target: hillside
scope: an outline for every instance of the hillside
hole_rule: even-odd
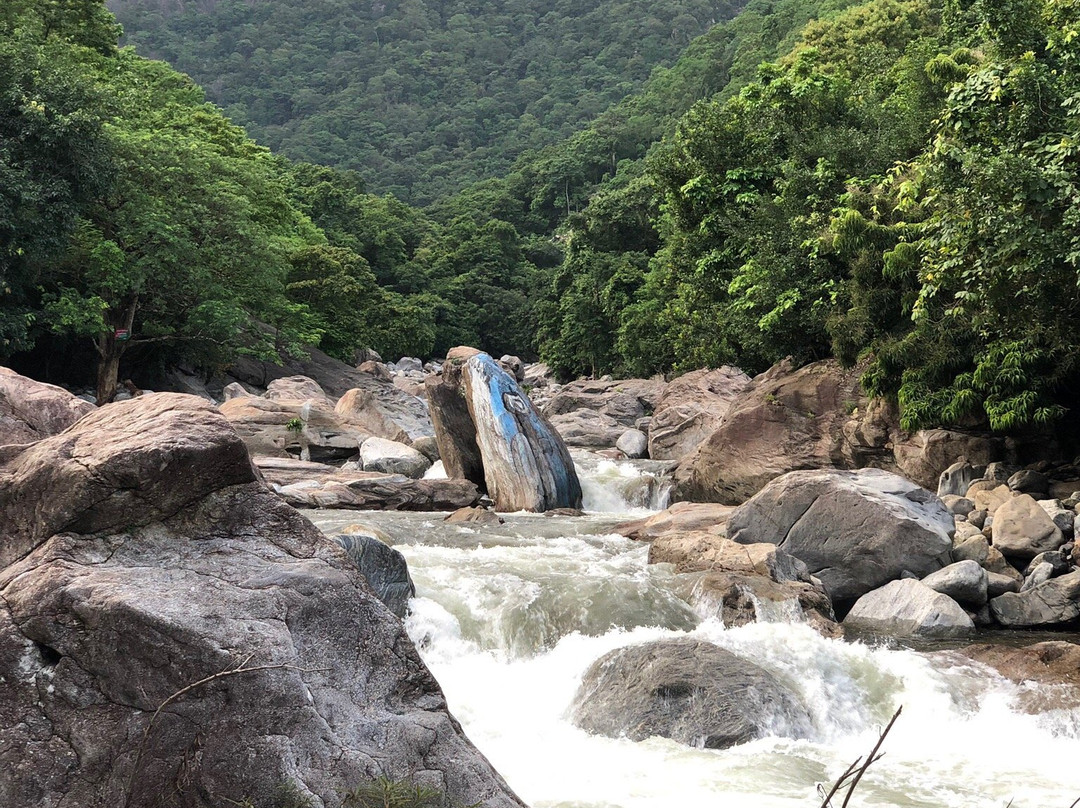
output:
[[[343,0],[309,0],[305,2],[224,0],[184,4],[176,0],[108,0],[129,42],[143,55],[166,60],[205,88],[209,98],[260,142],[291,158],[359,171],[372,192],[388,192],[413,204],[424,204],[458,190],[475,180],[505,173],[520,153],[560,141],[616,102],[640,88],[656,67],[672,64],[688,43],[718,22],[730,18],[743,4],[738,0],[673,0],[663,3],[629,0],[506,0],[474,5],[446,0],[392,0],[362,4]]]

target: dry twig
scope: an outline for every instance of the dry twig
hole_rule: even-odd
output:
[[[882,733],[877,742],[866,758],[864,763],[862,757],[856,759],[835,782],[829,792],[825,795],[819,808],[832,808],[832,799],[845,784],[848,786],[841,808],[847,808],[848,804],[857,785],[869,767],[883,756],[879,751],[887,735],[902,712],[902,707],[899,707]],[[819,785],[819,793],[824,790]]]

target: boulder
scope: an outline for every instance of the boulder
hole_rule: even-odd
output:
[[[390,418],[378,405],[376,395],[368,390],[353,388],[345,393],[333,407],[335,413],[345,422],[355,426],[358,430],[373,436],[406,444],[410,439],[408,433]],[[419,440],[430,436],[421,435],[415,439]]]
[[[475,485],[466,480],[434,479],[412,479],[405,476],[361,473],[356,477],[345,473],[326,480],[309,480],[274,486],[273,491],[290,505],[299,508],[366,510],[451,511],[472,505],[479,501],[481,494]]]
[[[360,448],[360,458],[364,471],[382,472],[389,474],[399,474],[415,479],[420,479],[432,464],[430,460],[418,451],[404,444],[375,437],[372,437],[364,441]]]
[[[995,572],[987,571],[987,590],[988,598],[995,598],[1008,592],[1019,592],[1022,584],[1015,578],[1011,576]]]
[[[1048,551],[1035,556],[1022,573],[1026,577],[1030,575],[1038,565],[1045,562],[1050,564],[1053,576],[1063,575],[1071,571],[1071,563],[1067,554],[1061,551]]]
[[[698,531],[686,533],[678,532],[667,533],[654,539],[649,548],[649,563],[672,563],[677,572],[724,571],[761,575],[779,583],[793,581],[810,582],[811,578],[806,565],[776,545],[767,543],[755,544],[740,544],[717,534]]]
[[[990,518],[996,513],[999,507],[1013,498],[1015,494],[1002,484],[989,481],[977,481],[968,490],[966,498],[973,502],[976,510],[984,511]]]
[[[422,360],[414,357],[402,357],[393,365],[398,372],[405,373],[410,373],[420,375],[424,373]]]
[[[660,380],[628,379],[624,380],[580,380],[566,384],[545,404],[544,413],[555,422],[556,417],[579,411],[587,411],[606,416],[624,428],[634,427],[637,420],[655,409],[665,384]],[[607,445],[615,445],[613,441]]]
[[[334,404],[315,380],[299,375],[276,379],[270,382],[263,397],[272,401],[302,402],[310,400],[318,406],[331,410]]]
[[[509,373],[514,376],[515,380],[521,383],[525,382],[525,367],[520,357],[509,355],[503,355],[498,361],[501,366]]]
[[[951,555],[954,562],[970,560],[982,566],[987,562],[990,548],[987,540],[980,532],[972,536],[966,537],[954,544]]]
[[[1000,644],[985,644],[961,648],[949,654],[952,659],[961,656],[991,667],[1004,677],[1023,687],[1017,690],[1016,697],[1022,709],[1028,713],[1035,714],[1052,711],[1074,710],[1080,707],[1080,646],[1073,642],[1052,641],[1017,647]]]
[[[648,437],[642,432],[636,429],[631,429],[624,432],[616,442],[615,447],[621,452],[629,458],[636,459],[645,457],[649,451]]]
[[[928,491],[896,475],[875,468],[856,471],[795,471],[776,479],[732,514],[727,525],[728,537],[742,544],[765,542],[776,544],[803,562],[824,584],[835,604],[846,604],[898,577],[905,569],[922,578],[944,566],[951,559],[953,519],[939,499]]]
[[[1019,590],[1022,594],[1049,580],[1053,577],[1054,569],[1053,565],[1044,561],[1034,566],[1032,570],[1025,575],[1024,581]]]
[[[1058,626],[1072,623],[1080,614],[1080,569],[1069,574],[1048,580],[1022,593],[1006,593],[991,599],[990,605],[995,618],[1006,627],[1022,628],[1044,626]]]
[[[649,431],[649,457],[659,460],[682,460],[715,431],[737,398],[750,384],[750,378],[738,368],[724,366],[718,369],[693,371],[671,381],[664,388],[655,409]]]
[[[487,490],[499,511],[526,510],[540,512],[556,508],[580,508],[582,503],[581,489],[573,463],[566,446],[547,420],[532,404],[513,379],[489,355],[480,353],[469,359],[462,370],[462,378],[468,410],[476,429],[476,440],[482,459]]]
[[[28,444],[59,433],[95,409],[94,405],[56,386],[35,381],[4,367],[0,367],[0,446],[7,445]]]
[[[988,572],[1006,576],[1016,582],[1018,589],[1023,580],[1022,573],[1010,564],[996,547],[988,546],[986,560],[981,564]]]
[[[891,464],[889,420],[881,405],[870,405],[861,389],[859,369],[846,370],[833,360],[814,363],[796,370],[787,360],[754,378],[733,403],[718,427],[676,470],[676,498],[739,505],[777,477],[793,470],[840,467],[853,468]]]
[[[409,599],[415,596],[416,590],[403,555],[376,536],[363,532],[352,532],[331,537],[345,550],[346,555],[359,569],[375,594],[395,616],[403,618],[407,615]]]
[[[664,510],[639,520],[624,523],[614,527],[614,531],[631,539],[648,541],[667,533],[677,533],[695,531],[709,531],[724,536],[726,532],[726,524],[735,507],[708,503],[677,502]]]
[[[1050,481],[1047,475],[1030,469],[1022,469],[1009,477],[1007,481],[1008,488],[1013,491],[1039,496],[1044,496],[1049,492]]]
[[[476,429],[466,400],[462,375],[465,361],[480,352],[463,346],[450,350],[440,376],[429,376],[425,381],[425,396],[428,403],[440,457],[449,478],[468,480],[486,493],[483,460],[476,438]]]
[[[965,516],[974,510],[974,503],[965,497],[954,495],[947,495],[943,496],[939,495],[943,503],[952,514],[960,516]]]
[[[550,416],[550,422],[567,445],[581,448],[596,449],[615,447],[619,439],[626,431],[626,426],[610,416],[600,412],[582,409]]]
[[[1039,506],[1043,509],[1066,538],[1071,537],[1074,533],[1074,523],[1077,516],[1076,512],[1071,509],[1063,507],[1061,502],[1056,499],[1049,499],[1045,500],[1038,500]]]
[[[440,460],[439,449],[437,439],[433,436],[425,436],[412,441],[412,448],[419,452],[427,458],[433,464]]]
[[[953,464],[943,471],[939,477],[937,489],[938,496],[943,498],[948,495],[964,496],[973,482],[982,479],[985,470],[985,466],[975,466],[965,461],[960,461]]]
[[[283,785],[313,804],[338,805],[343,791],[381,776],[437,787],[449,803],[522,806],[450,715],[438,684],[422,663],[401,622],[383,605],[343,550],[259,483],[243,443],[220,413],[199,398],[172,394],[152,394],[103,407],[56,436],[44,439],[0,467],[0,512],[5,529],[0,567],[0,720],[5,728],[0,751],[0,803],[10,808],[34,808],[45,805],[215,808],[228,802],[274,805]]]
[[[922,579],[922,583],[931,589],[973,609],[978,609],[988,602],[988,573],[975,560],[962,560],[947,566]]]
[[[956,601],[916,580],[905,579],[893,581],[860,597],[843,621],[844,628],[896,636],[947,637],[961,635],[975,629],[972,620]]]
[[[446,516],[443,521],[452,524],[470,524],[493,525],[503,524],[505,520],[495,512],[481,507],[473,507],[461,508]]]
[[[589,667],[573,703],[572,718],[575,724],[588,732],[640,741],[652,736],[665,737],[691,746],[722,749],[767,735],[806,737],[810,731],[809,715],[792,692],[771,674],[756,665],[714,645],[688,638],[663,640],[618,649],[600,658]]]
[[[1001,439],[945,429],[918,430],[911,435],[897,434],[893,448],[896,470],[904,476],[931,490],[936,490],[942,474],[960,459],[977,466],[984,466],[1005,452]],[[964,490],[956,492],[964,495]]]
[[[1006,501],[995,511],[992,527],[992,543],[1006,557],[1028,560],[1042,552],[1056,550],[1065,542],[1064,535],[1051,518],[1030,495],[1022,494]]]
[[[393,377],[386,365],[380,361],[367,360],[357,365],[358,371],[372,376],[375,380],[392,383]]]
[[[356,455],[361,444],[371,436],[361,424],[351,422],[315,399],[300,401],[274,400],[260,397],[244,396],[228,399],[220,406],[220,410],[243,440],[251,454],[283,457],[298,456],[306,460],[323,461],[341,461]]]
[[[710,571],[702,576],[694,587],[691,600],[697,613],[719,618],[725,627],[732,628],[757,622],[804,622],[824,636],[834,638],[842,637],[842,630],[836,619],[830,599],[821,586],[805,581],[775,581],[763,575],[721,571]]]

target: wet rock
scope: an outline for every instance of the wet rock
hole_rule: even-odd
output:
[[[648,541],[667,533],[674,533],[698,531],[710,531],[724,536],[726,532],[726,526],[734,507],[709,503],[678,502],[664,510],[639,520],[624,523],[615,527],[614,531],[631,539]]]
[[[965,461],[960,461],[950,466],[940,474],[937,489],[938,496],[943,498],[948,495],[964,496],[973,482],[982,478],[985,471],[985,466],[975,466]]]
[[[1052,641],[1017,647],[995,644],[984,644],[965,647],[946,654],[951,660],[959,656],[987,665],[1012,682],[1027,685],[1017,691],[1017,700],[1024,711],[1032,714],[1080,708],[1080,645],[1063,641]]]
[[[649,432],[649,456],[658,460],[682,460],[716,430],[736,399],[750,385],[750,378],[742,371],[730,365],[712,370],[698,370],[676,378],[665,386],[656,406]]]
[[[702,576],[694,588],[691,601],[699,614],[717,616],[727,629],[759,622],[805,623],[825,637],[838,638],[843,634],[841,626],[837,623],[830,599],[821,586],[805,581],[775,581],[763,575],[721,571],[710,571]]]
[[[797,698],[776,677],[754,664],[716,646],[691,639],[673,639],[618,649],[598,659],[587,671],[575,700],[572,713],[574,724],[589,732],[639,741],[659,735],[691,746],[722,749],[767,735],[805,737],[810,731],[809,717]]]
[[[1006,501],[995,511],[992,527],[992,543],[1004,556],[1028,560],[1044,551],[1055,550],[1065,542],[1064,535],[1049,516],[1030,495],[1022,494]]]
[[[896,636],[917,636],[936,637],[961,635],[974,629],[973,621],[955,600],[935,591],[920,581],[908,579],[893,581],[860,597],[843,621],[843,627]]]
[[[975,560],[963,560],[950,565],[922,579],[922,583],[931,589],[948,597],[963,605],[976,609],[986,605],[988,598],[988,573]]]
[[[722,536],[702,531],[688,533],[676,532],[664,534],[654,539],[650,546],[649,563],[672,563],[677,572],[683,573],[715,570],[763,575],[779,583],[794,581],[810,582],[811,576],[805,564],[792,556],[776,545],[767,543],[755,544],[740,544]]]
[[[1070,623],[1080,616],[1080,570],[1065,575],[1050,579],[1024,592],[1018,593],[1006,593],[990,600],[990,605],[995,617],[1002,625],[1009,627],[1057,626]]]
[[[338,534],[332,537],[344,550],[347,556],[357,566],[376,595],[392,613],[401,618],[405,617],[408,611],[408,602],[416,593],[404,556],[375,536],[362,533]]]
[[[615,447],[629,458],[636,459],[645,457],[649,451],[648,437],[642,432],[636,429],[632,429],[624,432],[617,441]]]
[[[94,405],[57,386],[41,383],[16,373],[7,368],[0,367],[0,445],[28,444],[61,432],[95,409]]]
[[[283,779],[313,801],[337,804],[343,791],[380,774],[396,780],[421,778],[445,791],[449,802],[509,807],[522,805],[468,741],[447,709],[441,690],[418,656],[402,624],[378,599],[344,551],[260,484],[241,439],[213,407],[196,397],[158,393],[103,407],[54,437],[42,440],[0,468],[0,514],[5,527],[0,576],[0,719],[6,731],[0,750],[0,795],[8,808],[34,808],[47,804],[148,808],[162,804],[163,784],[183,784],[185,807],[216,808],[225,794],[272,805]],[[184,687],[219,676],[176,699]]]
[[[420,479],[432,464],[430,460],[418,451],[404,444],[375,437],[372,437],[364,441],[360,449],[360,457],[364,471],[382,472],[389,474],[399,474],[415,479]]]
[[[824,583],[835,604],[847,603],[899,576],[906,569],[922,578],[949,563],[952,544],[953,519],[935,495],[896,475],[874,468],[857,471],[794,471],[774,481],[732,514],[727,527],[728,537],[745,544],[764,542],[777,544],[804,563]]]
[[[493,525],[503,524],[505,520],[495,512],[482,507],[468,507],[459,509],[448,515],[444,519],[445,522],[453,524],[470,524]]]

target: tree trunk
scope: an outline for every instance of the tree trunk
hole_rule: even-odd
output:
[[[117,329],[124,329],[130,338],[139,299],[136,294],[128,302],[125,308],[105,318],[109,330],[98,337],[94,344],[99,356],[97,371],[97,386],[96,397],[98,406],[110,403],[114,400],[117,392],[119,367],[120,359],[127,346],[127,341],[118,339],[116,333]]]

